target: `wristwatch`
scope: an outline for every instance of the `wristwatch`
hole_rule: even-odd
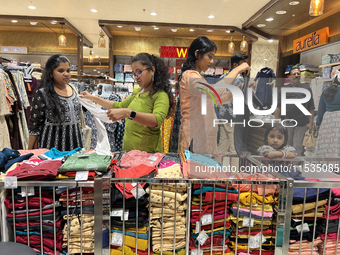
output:
[[[133,120],[136,116],[136,112],[133,110],[131,110],[130,117],[127,119]]]

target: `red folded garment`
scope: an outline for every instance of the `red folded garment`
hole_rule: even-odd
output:
[[[226,194],[225,192],[215,192],[215,197],[213,192],[207,192],[202,195],[203,199],[203,201],[207,201],[220,200],[225,200]],[[234,193],[231,193],[227,192],[227,200],[230,201],[234,202],[238,201],[238,194]]]
[[[41,243],[41,236],[37,235],[29,235],[29,239],[30,243],[31,246],[40,247]],[[52,238],[47,237],[43,237],[43,245],[48,247],[52,249],[54,249],[54,239]],[[17,235],[16,237],[16,241],[20,243],[27,244],[28,244],[28,242],[27,235]],[[58,238],[56,244],[56,249],[61,250],[62,250],[62,240],[58,240]]]
[[[214,223],[213,228],[224,227],[224,221],[222,222]],[[207,225],[203,225],[201,226],[201,230],[211,230],[211,223],[209,226],[209,224]],[[225,228],[227,229],[231,227],[231,221],[226,221],[226,223]],[[192,228],[196,228],[196,223],[190,223],[192,224]]]
[[[329,220],[339,219],[340,211],[340,203],[329,207],[327,203],[325,206],[326,212],[322,218],[325,218],[326,220],[327,216],[328,208],[330,208],[329,211],[329,216],[334,216]]]
[[[214,235],[213,238],[213,245],[219,246],[223,245],[223,235]],[[194,238],[191,235],[190,238],[189,245],[190,249],[197,249],[199,248],[195,245],[197,244],[197,245],[199,244],[198,240],[196,244]],[[207,247],[211,247],[211,237],[210,235],[206,241],[205,241],[204,245],[199,246],[202,248]],[[225,242],[226,244],[229,243],[229,238],[227,238]],[[228,246],[228,251],[225,252],[230,252],[228,245],[226,245],[226,248],[227,249]]]
[[[276,235],[276,230],[266,229],[268,230],[263,230],[262,233],[264,235]],[[247,229],[246,230],[242,232],[238,231],[238,235],[246,234],[247,236],[249,233]],[[250,235],[253,236],[254,236],[261,232],[260,230],[258,231],[251,231]],[[236,231],[233,231],[231,235],[234,236],[236,236]]]
[[[327,235],[327,239],[331,239],[336,241],[337,239],[337,233],[328,233]],[[325,238],[325,233],[321,233],[323,234],[320,234],[321,239],[324,240]],[[339,234],[339,241],[340,239],[340,232]]]
[[[40,198],[38,197],[28,197],[28,209],[39,209],[40,207]],[[26,198],[22,198],[24,199],[15,199],[14,202],[15,203],[14,206],[16,209],[26,208]],[[9,195],[4,201],[5,206],[10,209],[13,209],[12,200],[12,199]],[[48,198],[42,197],[41,200],[42,207],[46,206],[45,205],[53,203],[53,199],[52,198]]]
[[[52,214],[54,210],[52,209],[48,209],[46,210],[42,210],[42,213],[43,215],[48,214]],[[31,212],[27,215],[31,216],[35,216],[40,215],[40,211],[35,211],[37,212]],[[21,213],[23,214],[16,214],[16,218],[22,217],[26,217],[27,214],[25,213]],[[10,213],[8,214],[7,215],[8,218],[13,218],[13,213]]]
[[[40,162],[35,162],[23,163],[19,169],[16,169],[8,173],[7,176],[16,176],[18,180],[32,180],[37,181],[35,180],[53,179],[57,176],[57,172],[59,168],[60,168],[62,164],[62,160],[48,160]]]
[[[223,202],[215,202],[215,208],[218,207],[223,207],[224,209],[225,205],[225,201],[221,201]],[[200,209],[200,205],[193,205],[192,203],[191,207],[192,211],[194,209],[198,209],[198,210]],[[206,209],[205,208],[205,207],[212,208],[213,204],[208,204],[210,205],[202,205],[202,210]],[[227,205],[230,203],[231,203],[233,202],[229,201],[228,200]],[[229,206],[227,206],[227,210],[229,210]]]
[[[15,223],[15,226],[18,227],[23,227],[27,226],[27,222],[25,221],[21,222],[19,222]],[[60,227],[62,222],[63,222],[63,219],[62,218],[60,219],[55,222],[56,228]],[[29,221],[29,226],[40,225],[40,222],[35,222]],[[53,223],[52,222],[48,223],[43,221],[42,224],[45,225],[53,226]],[[13,223],[12,224],[13,226]]]
[[[145,176],[147,176],[152,173],[158,171],[157,167],[149,166],[143,164],[141,165],[127,169],[122,169],[118,168],[115,164],[114,168],[115,174],[115,178],[125,178],[129,179],[134,178],[139,178]],[[127,199],[134,197],[131,191],[134,188],[133,183],[126,183],[125,186],[125,195],[124,192],[124,186],[123,182],[118,182],[120,183],[115,183],[115,185],[121,192],[125,197]],[[146,183],[138,183],[144,188],[145,184]]]

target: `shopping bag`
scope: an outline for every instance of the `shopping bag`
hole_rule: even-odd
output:
[[[315,148],[317,140],[318,139],[314,138],[313,133],[309,133],[309,130],[307,130],[305,134],[304,139],[302,145],[305,147],[310,147]]]

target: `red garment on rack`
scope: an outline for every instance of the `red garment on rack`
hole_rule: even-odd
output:
[[[224,222],[217,222],[219,223],[214,223],[213,227],[214,229],[220,227],[224,227]],[[209,225],[203,225],[201,226],[201,230],[211,230],[211,224],[207,224]],[[225,228],[227,229],[231,227],[231,221],[226,221]],[[192,224],[192,228],[196,228],[196,223],[190,223]]]
[[[29,235],[29,237],[30,245],[34,245],[36,247],[42,247],[40,246],[41,242],[41,236],[37,235]],[[43,238],[43,245],[52,249],[54,249],[54,238],[44,237]],[[16,237],[16,241],[20,243],[27,244],[28,244],[28,242],[27,235],[17,235]],[[59,235],[57,238],[56,245],[57,250],[61,251],[62,249],[62,241],[63,235]]]
[[[224,239],[223,240],[223,235],[213,235],[213,245],[219,246],[223,245]],[[193,237],[191,235],[190,238],[189,245],[190,249],[197,249],[199,248],[195,245],[195,241]],[[210,247],[211,245],[211,237],[210,235],[206,241],[205,241],[204,245],[199,246],[202,248],[206,247]],[[229,252],[230,252],[228,245],[225,245],[226,250],[224,251]],[[229,243],[229,238],[227,238],[225,242],[226,244]],[[198,245],[198,240],[197,243]]]
[[[39,209],[40,207],[40,198],[38,197],[28,197],[28,209]],[[26,208],[26,198],[22,198],[24,199],[15,199],[14,202],[14,208],[18,209],[25,208]],[[53,198],[50,198],[42,197],[41,200],[42,207],[46,206],[45,205],[53,203]],[[9,195],[4,201],[5,206],[10,209],[13,209],[12,203],[12,199]]]
[[[276,230],[266,229],[268,230],[263,230],[262,233],[264,235],[276,235]],[[244,229],[246,230],[241,232],[239,231],[238,230],[238,235],[242,235],[244,234],[248,235],[249,233],[247,228]],[[252,236],[254,236],[261,232],[260,230],[258,231],[251,231],[250,234]],[[236,231],[233,231],[231,234],[231,236],[236,236]]]
[[[42,215],[48,214],[52,214],[54,210],[52,209],[48,209],[46,210],[42,210]],[[32,212],[28,213],[28,216],[35,216],[40,215],[40,211],[35,211],[37,212]],[[16,214],[16,218],[22,217],[26,217],[27,214],[25,213],[21,214]],[[8,214],[7,215],[8,218],[13,218],[13,213],[10,213]]]
[[[27,222],[25,221],[21,221],[23,222],[19,222],[15,223],[15,226],[18,227],[23,227],[27,226]],[[60,227],[62,222],[63,222],[63,219],[62,218],[60,219],[55,222],[56,228],[59,228]],[[30,221],[29,224],[29,226],[40,225],[40,222],[34,222]],[[43,221],[42,224],[45,225],[53,226],[53,223],[52,222],[48,223]],[[13,226],[13,223],[12,224]]]
[[[127,169],[121,169],[115,165],[114,168],[115,174],[115,178],[125,178],[129,179],[134,178],[139,178],[143,176],[147,176],[151,174],[151,173],[155,173],[159,172],[157,167],[149,166],[143,164],[141,165]],[[122,183],[115,183],[115,185],[121,192],[125,197],[127,199],[134,197],[131,191],[134,187],[131,183],[125,183],[125,195],[124,192],[124,184]],[[146,183],[138,183],[144,188],[145,184]]]

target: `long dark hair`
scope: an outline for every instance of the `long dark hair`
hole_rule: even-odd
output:
[[[206,53],[212,51],[217,51],[217,47],[215,43],[208,38],[204,36],[200,36],[193,41],[189,47],[188,56],[186,60],[183,64],[181,71],[181,75],[178,77],[178,81],[180,81],[184,72],[188,70],[195,70],[196,68],[196,62],[199,56],[201,56],[201,57]],[[198,56],[195,55],[196,50],[198,50]]]
[[[340,85],[339,76],[337,75],[334,80],[332,85],[328,87],[324,93],[324,98],[328,101],[332,101],[334,99],[336,92],[337,94],[338,89],[338,85]]]
[[[140,53],[136,55],[132,58],[132,63],[139,61],[142,65],[147,66],[148,70],[151,70],[152,67],[155,67],[155,71],[154,76],[153,85],[149,93],[150,98],[151,97],[156,93],[159,91],[163,91],[167,93],[169,100],[169,106],[168,115],[169,117],[172,113],[173,107],[173,95],[171,89],[171,85],[169,81],[169,78],[168,69],[163,61],[159,58],[153,55],[151,55],[147,53]]]
[[[288,132],[286,128],[280,124],[279,123],[275,123],[274,125],[268,127],[266,131],[265,130],[264,140],[264,144],[267,145],[268,145],[268,136],[270,132],[270,131],[275,130],[279,131],[283,136],[284,134],[284,141],[280,149],[286,145],[288,138]]]
[[[45,91],[48,96],[47,105],[51,108],[53,116],[57,122],[61,122],[61,113],[60,111],[61,107],[61,103],[58,95],[55,91],[53,81],[53,71],[62,63],[69,63],[70,65],[70,61],[64,56],[60,54],[58,54],[51,56],[46,62],[42,77],[42,87],[45,88]]]

